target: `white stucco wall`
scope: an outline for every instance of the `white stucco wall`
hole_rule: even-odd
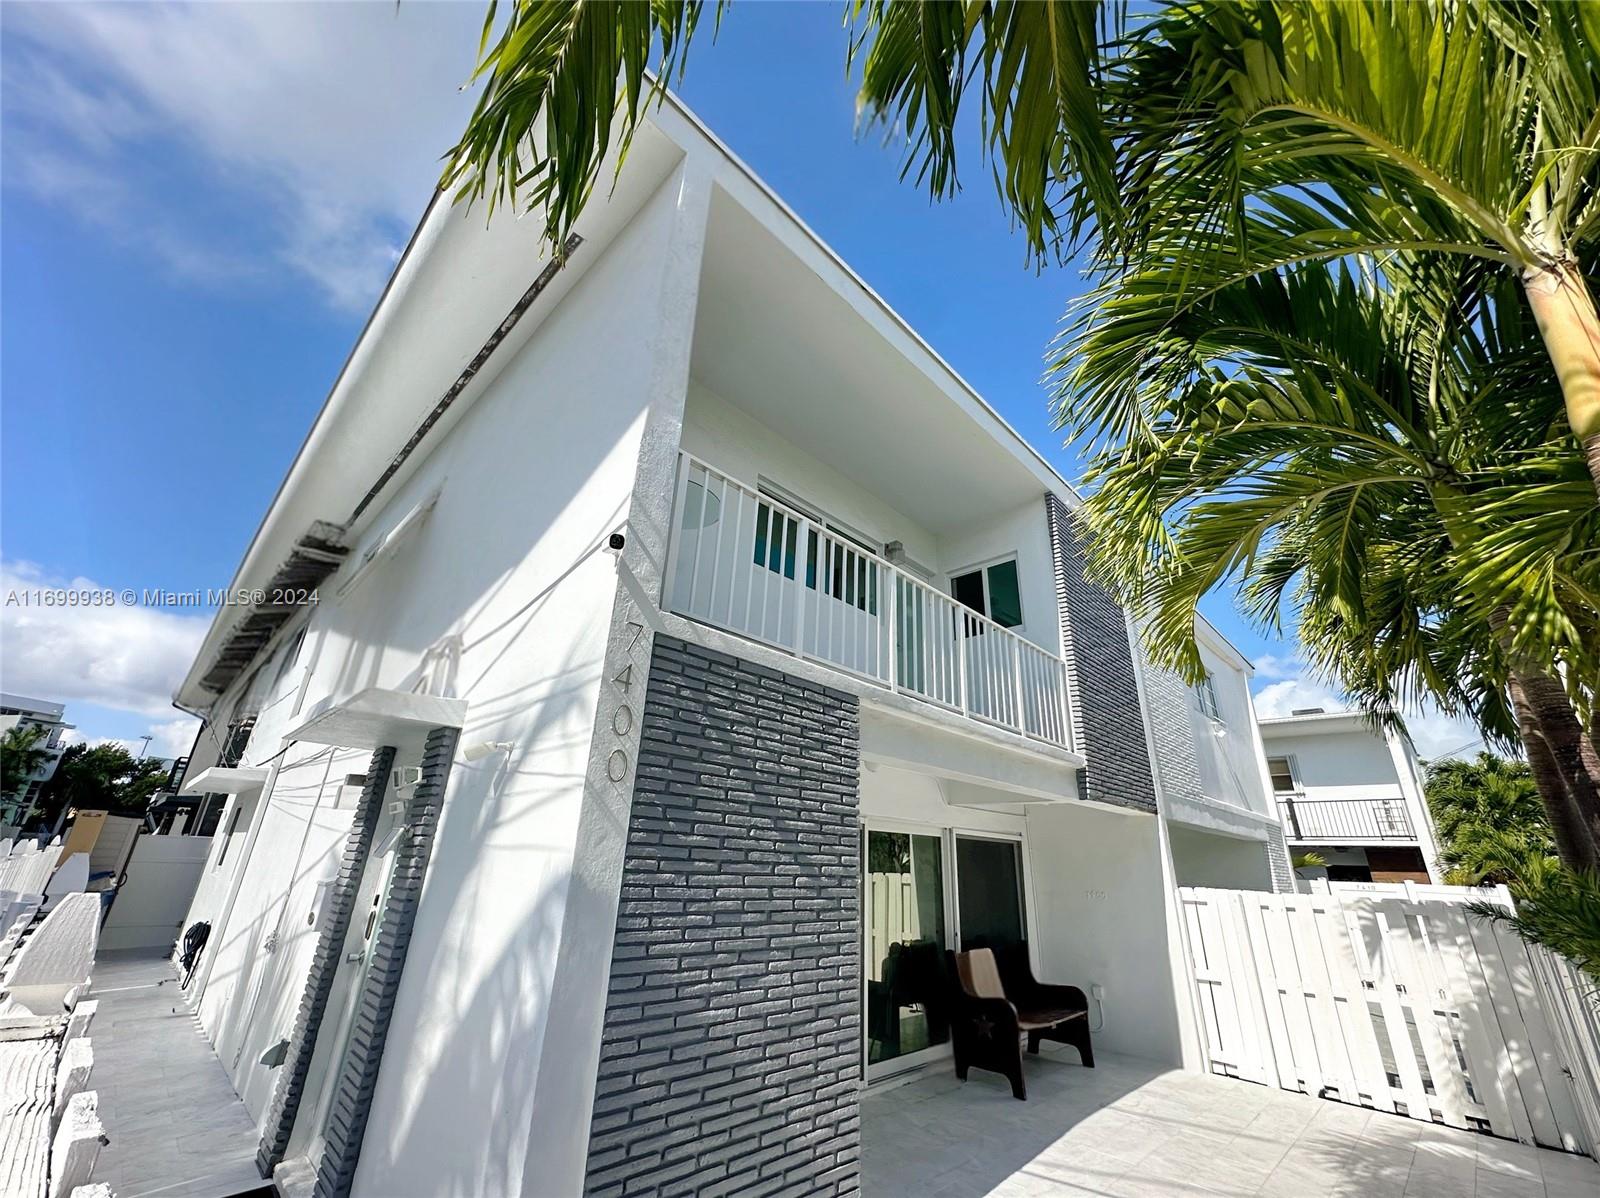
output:
[[[1029,862],[1038,909],[1039,967],[1046,981],[1078,985],[1088,994],[1093,983],[1105,986],[1105,1023],[1093,1033],[1097,1048],[1177,1065],[1185,1058],[1179,1003],[1187,999],[1174,983],[1173,964],[1178,945],[1164,873],[1156,817],[1108,812],[1078,804],[1030,806],[1027,817]]]
[[[341,573],[328,581],[301,654],[311,665],[303,708],[371,686],[423,690],[468,700],[462,744],[508,740],[515,751],[455,766],[410,947],[356,1179],[357,1194],[436,1196],[518,1192],[535,1088],[543,1057],[544,997],[552,981],[616,580],[614,562],[598,548],[623,520],[633,488],[662,312],[662,285],[678,191],[670,179],[579,282],[370,521],[351,558],[436,489],[438,502],[419,532],[341,597]],[[263,1113],[275,1078],[256,1058],[290,1030],[315,934],[306,919],[317,881],[330,876],[349,821],[348,805],[333,806],[343,774],[366,770],[366,750],[327,755],[300,745],[284,755],[202,1006],[202,1020],[253,1114]],[[261,729],[246,762],[282,745]],[[470,1111],[472,1135],[441,1135]],[[220,908],[218,880],[195,907]],[[269,955],[260,946],[278,928],[279,946]]]
[[[1210,833],[1176,823],[1170,830],[1172,856],[1177,884],[1182,886],[1271,891],[1272,885],[1263,840],[1245,839]]]
[[[1400,798],[1400,786],[1389,747],[1381,736],[1369,731],[1289,735],[1267,724],[1262,731],[1268,756],[1289,756],[1294,758],[1297,777],[1304,789],[1307,799],[1323,800]]]

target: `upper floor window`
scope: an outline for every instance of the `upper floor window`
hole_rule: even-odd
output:
[[[1210,674],[1206,674],[1195,687],[1200,709],[1207,718],[1221,722],[1220,709],[1213,679]]]
[[[821,591],[837,600],[873,615],[878,611],[878,570],[870,555],[876,555],[877,549],[832,520],[806,511],[807,530],[803,542],[800,536],[801,517],[772,503],[760,502],[757,507],[753,558],[754,564],[794,581],[798,567],[803,567],[805,586],[810,589]]]
[[[1298,791],[1291,759],[1287,757],[1268,757],[1267,762],[1273,790],[1276,794],[1291,793]]]
[[[979,568],[953,575],[951,579],[951,594],[958,602],[1008,628],[1020,627],[1023,623],[1017,563],[1014,557]]]

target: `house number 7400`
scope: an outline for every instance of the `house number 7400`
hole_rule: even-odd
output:
[[[620,783],[626,777],[629,767],[629,759],[625,748],[616,747],[607,758],[607,776],[612,782]],[[612,732],[619,738],[627,738],[634,726],[634,714],[628,703],[622,702],[614,711],[611,720]],[[632,662],[611,679],[624,693],[631,688]],[[644,630],[643,624],[636,621],[629,621],[627,625],[633,634],[627,649],[630,654],[639,641]]]

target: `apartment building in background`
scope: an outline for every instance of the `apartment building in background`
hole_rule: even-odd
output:
[[[1402,730],[1378,729],[1360,713],[1308,709],[1289,716],[1259,721],[1275,805],[1292,854],[1316,853],[1327,865],[1300,869],[1301,876],[1348,882],[1441,882],[1437,838],[1424,796],[1421,765],[1410,739]]]
[[[25,787],[14,796],[7,796],[0,823],[15,825],[30,811],[43,784],[52,778],[66,745],[62,736],[74,726],[65,722],[63,704],[7,693],[0,693],[0,734],[14,727],[32,727],[40,730],[40,739],[36,746],[46,752],[46,758],[30,777]]]

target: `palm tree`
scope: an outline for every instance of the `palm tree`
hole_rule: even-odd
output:
[[[1070,250],[1090,234],[1103,265],[1165,266],[1165,284],[1196,298],[1226,279],[1273,272],[1285,264],[1377,255],[1459,258],[1519,285],[1559,380],[1569,430],[1584,449],[1593,485],[1600,490],[1600,319],[1587,281],[1600,224],[1595,171],[1600,149],[1600,7],[1575,0],[1483,4],[1259,0],[1205,6],[1171,3],[1131,18],[1120,4],[856,0],[848,5],[850,62],[861,70],[860,111],[905,135],[906,171],[940,197],[957,187],[958,112],[971,87],[982,107],[984,146],[1000,194],[1038,256]],[[520,200],[544,209],[551,246],[561,246],[593,188],[614,134],[625,148],[653,95],[680,72],[703,11],[699,0],[599,3],[517,0],[497,37],[491,2],[477,75],[485,87],[463,137],[449,154],[443,180],[465,197]]]
[[[1086,514],[1093,572],[1143,619],[1152,656],[1193,676],[1200,669],[1192,626],[1200,597],[1234,578],[1247,614],[1273,628],[1294,612],[1311,661],[1378,716],[1426,698],[1471,717],[1492,734],[1521,734],[1565,857],[1579,867],[1600,865],[1600,770],[1574,709],[1592,711],[1599,677],[1600,514],[1579,453],[1560,427],[1562,399],[1535,329],[1507,281],[1479,280],[1464,289],[1459,270],[1384,278],[1343,265],[1303,264],[1237,281],[1197,305],[1134,270],[1104,283],[1066,334],[1056,366],[1073,401],[1058,413],[1074,436],[1101,439]]]
[[[49,761],[50,753],[44,742],[44,731],[36,725],[17,724],[7,729],[0,737],[0,798],[11,800],[22,794],[37,772]]]
[[[1507,877],[1491,875],[1479,868],[1485,856],[1478,847],[1493,839],[1498,846],[1490,856],[1504,856],[1500,838],[1513,838],[1519,854],[1552,854],[1554,846],[1537,787],[1527,764],[1481,751],[1474,760],[1446,760],[1429,766],[1424,785],[1428,806],[1439,834],[1442,861],[1465,872],[1464,885],[1507,881]]]

